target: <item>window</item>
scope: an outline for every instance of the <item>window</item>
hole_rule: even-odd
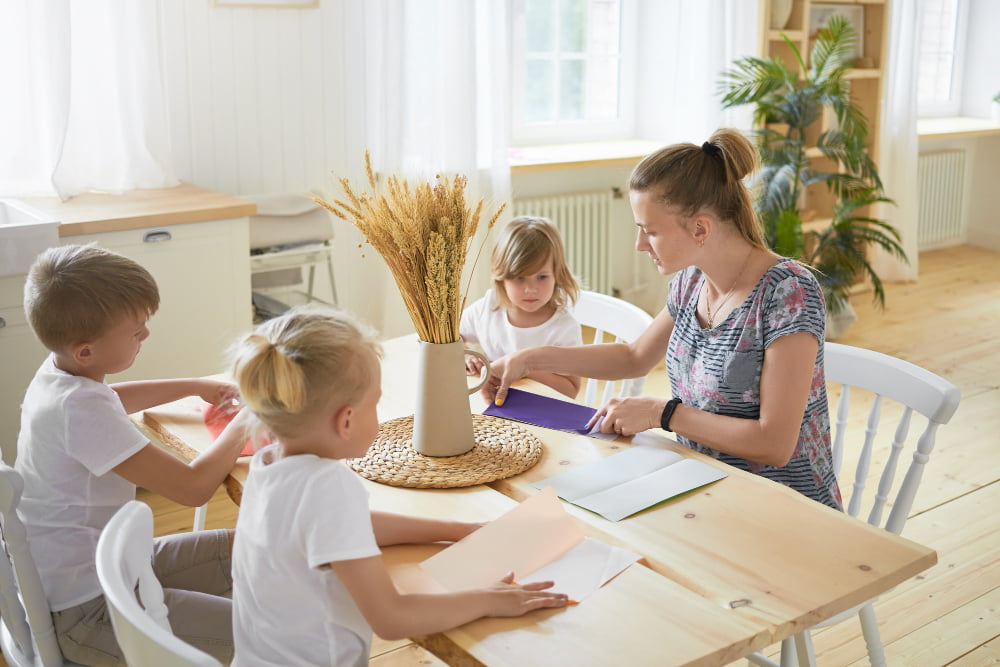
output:
[[[631,0],[515,0],[512,54],[512,143],[522,145],[626,138],[631,136],[633,127],[632,115],[633,65],[630,50],[634,42],[630,8]]]
[[[965,44],[966,0],[921,0],[918,18],[918,103],[920,116],[960,116],[962,56],[961,45]]]

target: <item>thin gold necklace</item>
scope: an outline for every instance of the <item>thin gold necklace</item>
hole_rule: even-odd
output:
[[[716,308],[717,315],[721,309],[732,295],[737,283],[745,270],[753,250],[752,246],[747,254],[742,266],[728,291]],[[708,328],[714,328],[714,322],[710,300],[706,292],[706,307]]]

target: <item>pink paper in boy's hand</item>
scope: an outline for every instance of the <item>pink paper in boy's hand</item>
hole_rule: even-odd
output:
[[[203,403],[201,409],[205,424],[214,442],[239,411],[232,408],[226,408],[215,404]],[[253,446],[252,440],[248,440],[239,456],[250,456],[254,454],[255,450]]]

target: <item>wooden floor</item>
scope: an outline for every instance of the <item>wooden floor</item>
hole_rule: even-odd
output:
[[[964,245],[920,254],[920,279],[917,283],[887,285],[887,307],[883,313],[872,307],[864,293],[853,301],[860,319],[838,342],[873,349],[911,361],[947,378],[962,390],[962,402],[951,423],[942,428],[903,535],[938,550],[939,564],[880,598],[875,607],[890,665],[923,666],[960,665],[964,667],[1000,664],[1000,405],[1000,253]],[[853,619],[813,634],[820,666],[864,665],[868,663],[858,622]],[[154,508],[157,534],[189,529],[194,514],[159,497],[139,493]],[[371,664],[390,665],[441,664],[418,648],[400,643],[396,650],[386,652]],[[208,527],[234,526],[237,508],[221,490],[210,503]],[[667,393],[665,375],[660,369],[649,376],[647,393]],[[859,422],[851,428],[864,429]]]

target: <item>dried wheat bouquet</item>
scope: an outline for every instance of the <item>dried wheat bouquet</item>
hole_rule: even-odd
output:
[[[459,327],[464,301],[460,283],[465,261],[478,227],[484,203],[480,201],[474,209],[467,208],[465,198],[466,176],[458,175],[451,179],[438,175],[433,182],[413,185],[395,176],[388,177],[384,191],[378,192],[370,158],[366,152],[365,165],[370,191],[358,193],[351,186],[347,178],[338,179],[346,200],[332,198],[331,203],[314,196],[316,202],[337,216],[354,224],[388,264],[421,340],[433,343],[451,343],[459,340]],[[492,228],[505,206],[501,204],[488,223],[488,230]],[[477,262],[482,249],[482,242],[476,257]]]

